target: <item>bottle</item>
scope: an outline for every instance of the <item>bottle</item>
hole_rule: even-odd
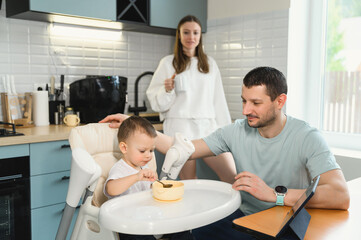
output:
[[[65,113],[64,117],[71,114],[75,114],[75,113],[72,107],[71,106],[67,106],[66,108],[65,106]]]
[[[59,118],[59,124],[63,124],[64,112],[64,106],[61,104],[60,104],[56,107],[58,108]]]

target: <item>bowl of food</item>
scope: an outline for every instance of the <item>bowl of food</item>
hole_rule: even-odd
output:
[[[155,181],[152,185],[152,190],[153,196],[156,200],[165,201],[174,201],[179,200],[183,197],[184,191],[184,183],[180,182],[181,181],[165,180],[160,181],[165,184],[172,184],[172,186],[170,187],[165,188],[160,182]]]

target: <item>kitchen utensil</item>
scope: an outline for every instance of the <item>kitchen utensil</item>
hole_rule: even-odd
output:
[[[8,104],[8,97],[7,93],[1,93],[2,112],[2,116],[3,118],[2,120],[6,122],[11,122],[11,117]]]
[[[22,118],[22,114],[20,108],[18,97],[16,92],[15,87],[13,76],[7,75],[2,77],[5,91],[6,94],[7,92],[7,100],[6,104],[8,105],[8,110],[10,114],[10,119],[8,119],[9,122],[13,122],[13,120],[17,119]]]
[[[66,115],[63,120],[64,120],[64,123],[68,126],[73,127],[77,126],[80,122],[80,121],[79,117],[75,114],[68,114],[70,115]]]
[[[60,82],[60,89],[57,89],[57,100],[63,101],[63,99],[64,101],[66,97],[64,91],[64,75],[61,75]]]
[[[180,181],[168,180],[161,180],[165,183],[174,185],[170,188],[164,188],[162,184],[163,183],[161,183],[157,181],[153,183],[152,188],[153,197],[157,200],[164,201],[174,201],[179,200],[183,197],[184,191],[184,183]]]
[[[163,188],[170,188],[174,185],[172,184],[170,184],[164,183],[157,179],[156,181],[162,184],[163,186]]]
[[[174,80],[175,84],[175,88],[176,92],[183,92],[187,91],[186,79],[185,78],[182,74],[179,74],[175,76]]]

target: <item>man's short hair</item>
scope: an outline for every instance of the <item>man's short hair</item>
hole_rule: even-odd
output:
[[[118,130],[118,142],[124,142],[133,134],[137,131],[144,133],[150,137],[155,138],[157,135],[156,131],[152,124],[147,120],[144,118],[135,115],[130,117],[123,121]]]
[[[243,82],[244,86],[248,88],[255,86],[265,85],[266,87],[267,93],[270,97],[273,102],[279,95],[283,94],[287,94],[288,89],[287,88],[287,84],[286,79],[282,72],[274,68],[270,67],[257,67],[245,75]]]

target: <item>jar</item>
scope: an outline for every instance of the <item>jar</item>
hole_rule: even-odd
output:
[[[65,113],[64,117],[71,114],[75,114],[75,113],[72,107],[68,106],[66,107],[65,108]]]

